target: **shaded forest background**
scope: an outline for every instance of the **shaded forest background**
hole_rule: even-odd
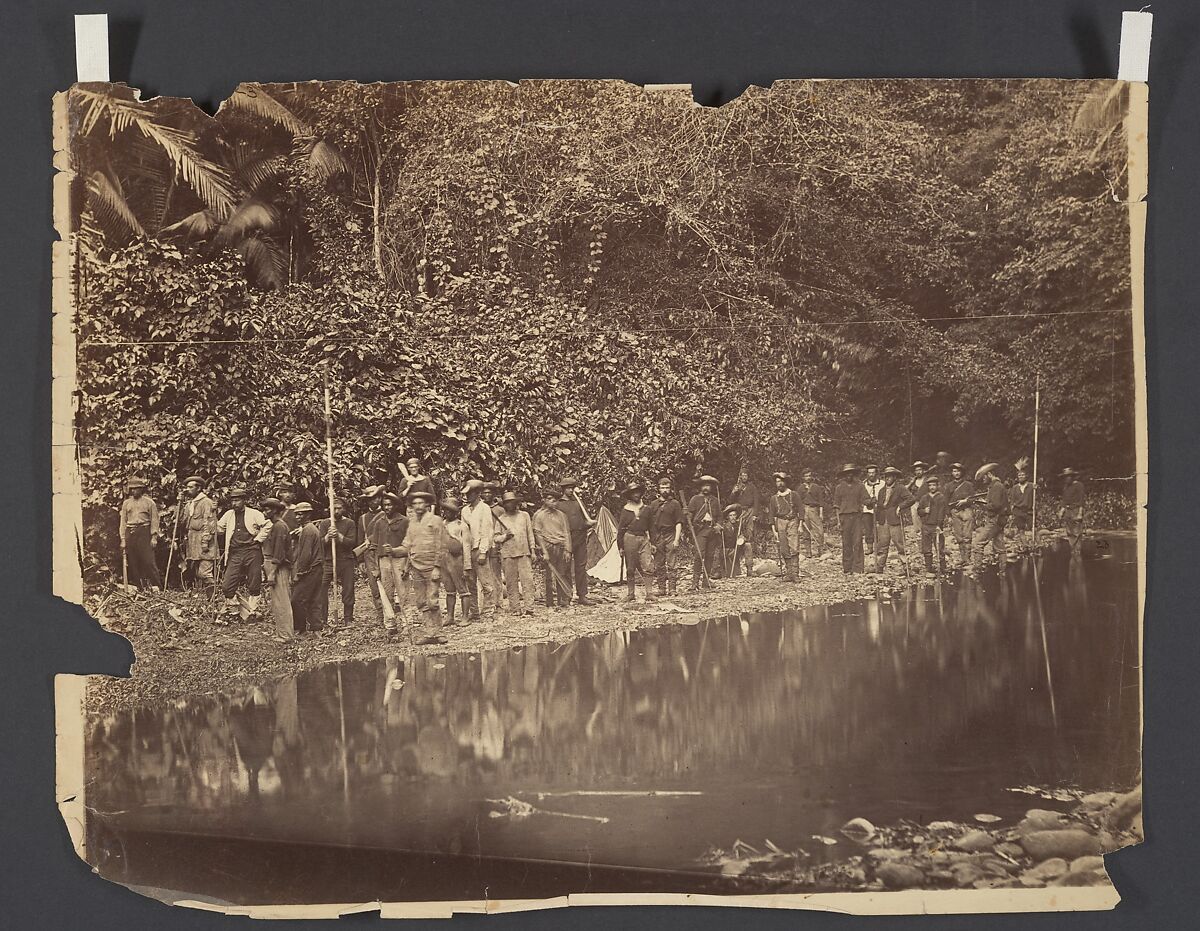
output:
[[[121,85],[78,85],[69,93],[78,339],[79,442],[86,508],[117,506],[128,474],[145,474],[158,501],[174,501],[178,479],[200,472],[220,491],[240,482],[263,494],[281,479],[305,484],[319,503],[325,475],[322,371],[330,372],[339,493],[398,479],[398,463],[415,452],[445,488],[475,474],[529,488],[570,473],[601,489],[666,472],[687,480],[701,467],[731,482],[742,463],[762,478],[778,467],[830,469],[846,460],[906,463],[944,449],[972,465],[1031,453],[1035,375],[1040,375],[1042,474],[1070,464],[1102,477],[1133,472],[1134,442],[1124,85],[1110,81],[987,81],[782,82],[748,91],[720,109],[695,107],[686,90],[645,91],[620,82],[435,83],[242,85],[212,118],[186,100],[141,100]]]

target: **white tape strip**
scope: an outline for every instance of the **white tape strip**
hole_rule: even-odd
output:
[[[1146,12],[1139,12],[1123,11],[1118,71],[1117,80],[1136,82],[1147,82],[1148,72],[1153,14]]]
[[[77,82],[106,82],[110,81],[108,33],[108,14],[75,15],[76,58],[77,64]]]

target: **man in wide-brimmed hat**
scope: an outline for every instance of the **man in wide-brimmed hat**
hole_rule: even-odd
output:
[[[572,553],[572,543],[569,524],[566,517],[558,507],[561,496],[560,490],[553,486],[548,486],[542,490],[542,506],[533,514],[532,525],[538,555],[545,561],[544,597],[547,608],[559,607],[566,608],[571,604],[571,589],[568,576]]]
[[[292,556],[293,562],[292,611],[295,628],[299,633],[321,631],[321,616],[317,606],[322,593],[323,565],[323,538],[316,525],[312,522],[313,508],[308,501],[299,501],[290,507],[297,523],[294,538]]]
[[[1065,467],[1061,474],[1064,480],[1060,518],[1063,524],[1065,533],[1071,547],[1072,554],[1079,554],[1081,545],[1084,525],[1085,487],[1078,478],[1078,474],[1072,467]]]
[[[786,582],[798,582],[800,538],[804,504],[803,498],[794,491],[790,474],[782,470],[773,474],[777,492],[768,499],[767,512],[773,528],[782,569],[782,579]]]
[[[502,575],[506,589],[508,608],[513,614],[528,615],[533,614],[533,555],[536,549],[530,515],[521,508],[521,497],[511,489],[503,494],[500,502],[503,510],[496,517],[498,527],[499,553],[502,563]]]
[[[470,528],[473,550],[469,562],[472,573],[474,590],[476,594],[475,604],[480,620],[487,621],[494,619],[498,608],[499,594],[498,587],[499,581],[495,576],[493,554],[496,544],[496,526],[494,512],[483,496],[487,486],[481,479],[470,479],[463,488],[464,504],[461,511],[462,519]]]
[[[571,532],[572,552],[572,575],[576,596],[576,604],[589,605],[594,603],[588,597],[589,586],[588,571],[588,530],[597,523],[587,515],[579,494],[579,480],[574,477],[567,477],[561,483],[563,495],[557,506],[566,515]]]
[[[221,586],[225,602],[223,623],[227,623],[235,613],[244,621],[254,619],[260,602],[263,560],[262,544],[266,539],[272,525],[262,512],[247,505],[249,491],[243,486],[235,486],[229,493],[231,507],[217,521],[217,531],[224,541],[224,569]]]
[[[998,463],[990,462],[980,467],[975,474],[976,485],[985,487],[984,499],[976,508],[976,526],[973,533],[972,546],[972,571],[976,573],[982,570],[985,551],[989,546],[1002,568],[1007,558],[1004,535],[1004,529],[1009,511],[1008,491],[998,473]]]
[[[218,513],[216,502],[205,493],[203,479],[196,475],[186,477],[183,483],[184,500],[179,520],[181,534],[183,538],[183,556],[193,584],[197,589],[210,590],[215,583],[215,564],[220,555],[215,532]]]
[[[695,535],[696,552],[694,557],[691,590],[695,591],[702,585],[706,588],[712,588],[711,578],[714,572],[713,558],[719,547],[720,517],[716,495],[718,480],[710,474],[702,474],[699,480],[701,490],[688,501],[687,516]]]
[[[950,511],[949,522],[951,534],[957,546],[959,557],[959,568],[966,568],[970,561],[970,553],[975,521],[974,508],[975,484],[970,478],[966,477],[964,464],[960,462],[955,462],[950,465],[951,478],[944,491]]]
[[[161,583],[154,550],[160,538],[159,513],[156,503],[145,493],[147,482],[143,477],[133,477],[126,482],[129,494],[120,507],[119,539],[124,559],[127,563],[129,577],[135,585],[147,585],[154,591],[160,591]]]
[[[409,517],[417,494],[428,494],[432,501],[432,491],[409,491],[407,499],[390,491],[383,494],[383,513],[376,525],[378,541],[377,547],[380,577],[384,597],[390,599],[399,623],[404,624],[409,587],[407,578],[408,560],[403,550],[403,544],[408,529]]]
[[[903,564],[907,559],[904,532],[907,514],[915,503],[909,488],[900,481],[902,474],[898,468],[889,465],[883,470],[884,486],[877,497],[875,517],[876,526],[875,561],[874,572],[881,573],[885,571],[890,549],[894,545]]]
[[[444,521],[447,538],[446,552],[442,562],[442,581],[446,598],[446,623],[449,627],[455,624],[458,604],[461,600],[464,618],[469,618],[471,602],[474,596],[469,583],[465,560],[469,559],[473,549],[469,528],[461,519],[461,507],[457,498],[447,497],[440,505],[441,515]]]
[[[833,492],[833,506],[838,516],[838,523],[842,541],[842,566],[844,574],[861,574],[864,570],[863,539],[864,517],[872,515],[866,515],[864,510],[871,501],[865,484],[858,478],[859,470],[853,463],[846,463],[840,471],[838,483]]]

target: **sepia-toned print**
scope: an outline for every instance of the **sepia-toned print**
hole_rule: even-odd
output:
[[[1145,85],[1114,81],[1004,80],[777,81],[718,108],[696,106],[687,87],[587,81],[242,84],[212,117],[185,99],[151,98],[121,85],[80,84],[56,98],[55,586],[135,649],[131,676],[59,679],[59,797],[79,853],[102,876],[168,902],[257,914],[336,914],[368,901],[397,916],[600,902],[704,902],[896,912],[1110,908],[1117,900],[1103,856],[1142,840],[1140,672],[1146,485],[1141,260],[1145,189]]]

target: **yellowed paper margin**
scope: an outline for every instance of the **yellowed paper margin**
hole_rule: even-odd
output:
[[[722,907],[799,908],[859,915],[897,914],[1007,913],[1039,911],[1090,911],[1112,909],[1121,899],[1114,886],[1009,890],[952,890],[724,896],[687,894],[579,894],[534,900],[487,900],[471,902],[370,903],[234,906],[181,898],[170,904],[257,918],[335,918],[342,915],[378,911],[384,918],[447,918],[462,913],[497,914],[573,906],[647,905],[700,905]],[[52,334],[52,592],[67,601],[82,605],[82,493],[76,439],[76,362],[75,307],[70,283],[74,253],[70,235],[69,188],[72,176],[68,151],[67,93],[59,92],[53,100],[54,185],[54,223],[60,239],[53,243]],[[1127,118],[1131,284],[1135,387],[1139,618],[1139,685],[1140,689],[1146,578],[1148,478],[1148,445],[1144,302],[1144,245],[1146,221],[1148,85],[1130,82]],[[77,854],[87,862],[84,745],[86,676],[62,674],[55,676],[56,758],[55,799]],[[646,92],[690,93],[690,85],[647,85]]]

